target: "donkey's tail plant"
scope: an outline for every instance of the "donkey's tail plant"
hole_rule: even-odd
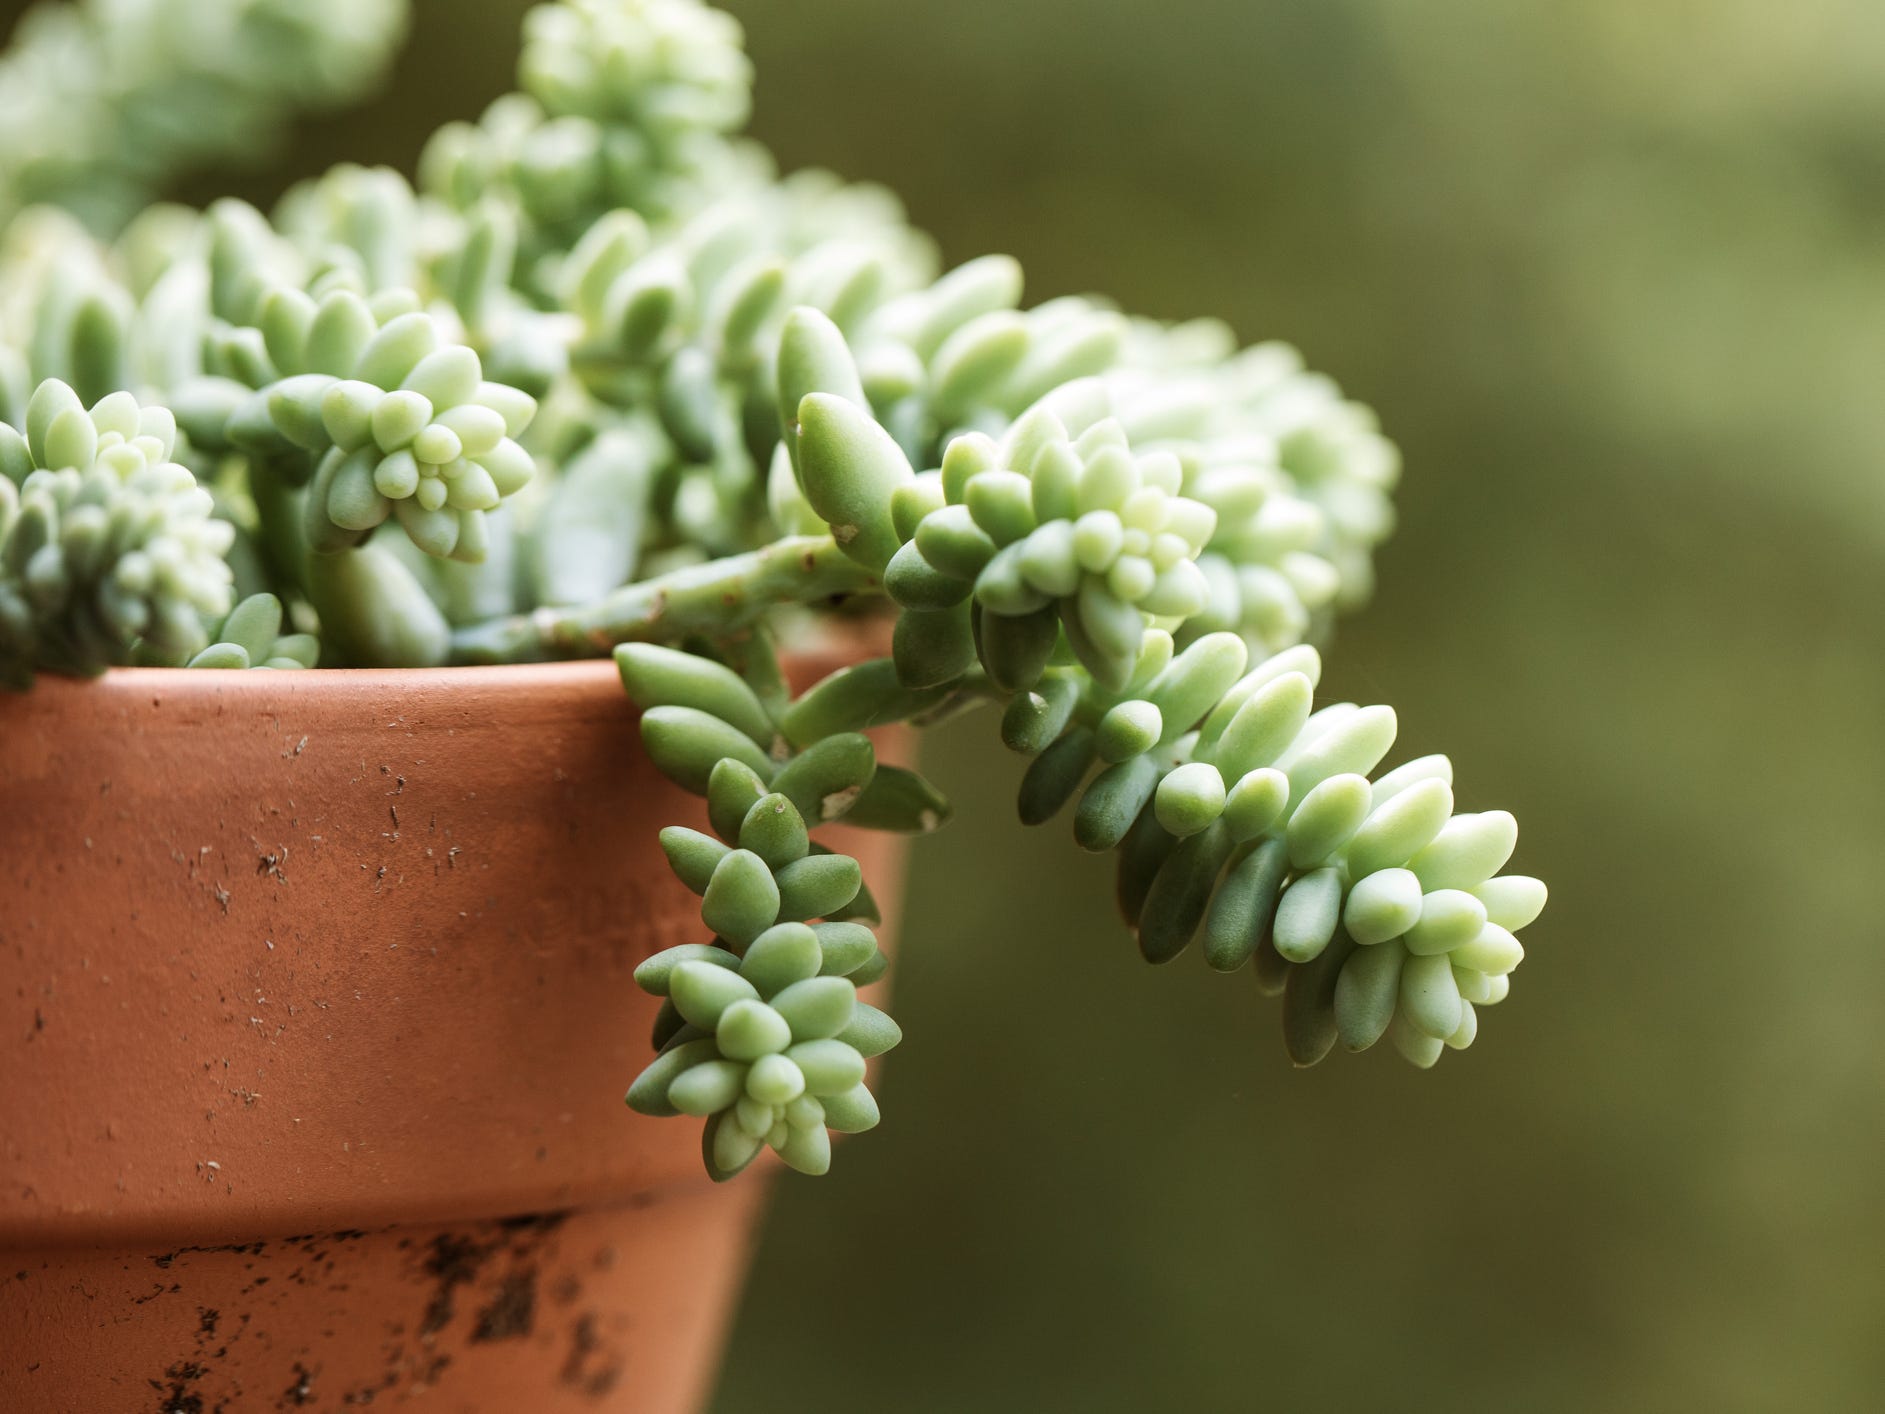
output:
[[[890,1017],[857,999],[857,988],[881,977],[887,962],[868,923],[880,921],[855,859],[813,844],[809,827],[846,817],[887,828],[932,829],[946,806],[921,777],[877,763],[870,739],[854,731],[831,731],[794,750],[787,728],[804,735],[831,723],[815,719],[816,695],[774,712],[737,674],[720,664],[661,646],[633,644],[615,650],[629,695],[644,709],[641,738],[659,770],[706,800],[712,835],[677,826],[662,831],[661,844],[676,875],[701,898],[701,917],[715,941],[664,950],[637,969],[637,985],[664,999],[651,1040],[660,1054],[631,1087],[627,1102],[644,1114],[706,1116],[703,1155],[713,1177],[730,1178],[769,1145],[800,1172],[823,1173],[831,1161],[827,1131],[857,1132],[877,1123],[878,1107],[864,1083],[865,1061],[897,1044],[902,1034]],[[766,680],[775,680],[775,663],[765,663]],[[825,697],[848,681],[842,674]]]
[[[13,122],[96,115],[57,143],[0,142],[0,242],[0,675],[11,686],[131,664],[207,668],[404,667],[614,656],[653,764],[705,808],[659,838],[677,879],[700,898],[701,938],[646,959],[634,980],[660,1002],[651,1060],[627,1091],[639,1113],[702,1118],[706,1170],[729,1179],[769,1147],[800,1172],[825,1172],[832,1140],[879,1123],[867,1063],[902,1039],[896,1023],[859,994],[886,974],[878,908],[855,860],[816,838],[827,824],[924,834],[948,821],[947,799],[919,773],[878,760],[870,732],[989,707],[1003,746],[1023,757],[1017,808],[1024,825],[1068,817],[1077,847],[1115,856],[1118,908],[1150,963],[1190,951],[1280,998],[1285,1049],[1301,1066],[1386,1039],[1418,1067],[1474,1042],[1482,1009],[1503,1000],[1545,885],[1505,869],[1518,829],[1505,811],[1457,812],[1452,763],[1429,754],[1383,770],[1397,739],[1393,709],[1316,699],[1334,617],[1368,599],[1400,462],[1371,416],[1281,344],[1241,349],[1219,323],[1158,324],[1081,297],[1024,307],[1020,266],[990,255],[945,272],[889,194],[813,172],[782,176],[742,137],[751,81],[737,23],[693,0],[556,0],[529,12],[517,91],[428,143],[417,188],[389,170],[342,166],[291,190],[271,217],[238,202],[132,211],[141,193],[291,110],[347,97],[380,62],[405,13],[393,0],[305,8],[261,0],[87,0],[66,19],[36,19],[0,68],[33,78]],[[818,620],[875,604],[891,619],[887,651],[792,694],[778,655]],[[210,35],[129,61],[110,14],[130,36]]]

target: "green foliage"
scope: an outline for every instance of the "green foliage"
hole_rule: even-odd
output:
[[[334,108],[363,97],[381,83],[409,19],[406,0],[80,0],[68,3],[41,2],[24,16],[0,65],[0,218],[32,202],[56,202],[84,214],[97,229],[114,230],[171,177],[212,163],[264,155],[298,112]]]
[[[725,140],[748,116],[751,74],[736,21],[692,0],[564,0],[535,7],[526,17],[517,91],[493,104],[478,124],[450,123],[434,137],[420,161],[422,183],[431,194],[466,207],[501,185],[548,241],[581,233],[601,214],[623,208],[666,216],[693,203],[706,183],[724,181],[735,161]]]
[[[167,656],[190,656],[207,645],[202,616],[222,616],[228,609],[231,572],[223,558],[234,538],[230,525],[211,517],[212,500],[188,469],[172,459],[177,431],[169,413],[118,391],[87,409],[69,386],[50,380],[39,387],[28,403],[25,434],[0,425],[0,665],[0,678],[16,686],[28,684],[35,669],[87,676],[129,661],[140,642]]]
[[[285,632],[282,603],[273,594],[263,593],[244,598],[209,634],[212,643],[189,660],[188,667],[234,669],[300,669],[316,667],[319,656],[319,642],[312,634]]]
[[[902,1033],[885,1014],[856,1000],[856,988],[882,975],[886,961],[863,917],[874,914],[855,859],[815,844],[810,831],[835,819],[877,828],[920,829],[947,805],[916,773],[878,765],[868,738],[838,730],[794,749],[761,699],[741,676],[712,659],[649,644],[618,647],[615,656],[629,695],[643,710],[641,736],[655,764],[676,783],[705,798],[716,837],[672,826],[660,841],[678,878],[701,898],[700,915],[714,941],[668,949],[641,965],[635,978],[644,991],[665,998],[654,1029],[658,1055],[627,1092],[629,1106],[651,1115],[691,1114],[707,1119],[702,1148],[709,1173],[721,1181],[741,1171],[768,1145],[800,1172],[823,1173],[831,1162],[827,1129],[846,1134],[875,1126],[879,1108],[864,1083],[865,1061],[896,1044]],[[829,679],[775,714],[808,721],[803,705],[831,695]],[[892,788],[872,801],[872,787],[891,772]]]
[[[1543,886],[1528,878],[1494,879],[1516,844],[1516,822],[1506,813],[1452,816],[1451,765],[1444,757],[1423,758],[1369,782],[1396,738],[1392,709],[1339,704],[1312,710],[1320,657],[1305,644],[1249,668],[1247,639],[1227,630],[1194,635],[1204,596],[1194,558],[1216,533],[1217,511],[1176,493],[1185,482],[1176,454],[1135,455],[1102,387],[1075,382],[1022,415],[1000,442],[972,432],[950,442],[936,471],[914,476],[862,410],[832,394],[808,393],[797,416],[798,464],[812,505],[853,525],[889,518],[888,593],[903,606],[893,663],[902,688],[987,691],[1005,699],[1004,739],[1034,758],[1019,791],[1023,823],[1039,825],[1076,801],[1074,835],[1085,850],[1119,850],[1120,904],[1148,962],[1170,962],[1202,935],[1209,965],[1230,972],[1256,959],[1265,991],[1283,993],[1285,1044],[1299,1065],[1317,1063],[1338,1039],[1358,1051],[1388,1034],[1408,1060],[1430,1067],[1445,1044],[1464,1049],[1476,1035],[1475,1008],[1502,1000],[1524,951],[1511,934],[1543,909]],[[1474,891],[1484,887],[1504,905],[1496,918]]]
[[[793,1168],[822,1173],[832,1132],[876,1124],[862,1062],[897,1040],[895,1024],[854,996],[886,970],[859,864],[813,838],[829,822],[921,834],[947,821],[948,802],[918,773],[878,763],[867,729],[998,704],[1003,743],[1029,758],[1017,805],[1030,825],[1071,810],[1078,845],[1117,853],[1118,902],[1148,961],[1166,962],[1200,939],[1206,962],[1282,994],[1285,1042],[1299,1064],[1388,1037],[1419,1066],[1475,1038],[1478,1009],[1503,999],[1544,886],[1499,873],[1517,838],[1508,814],[1453,814],[1450,764],[1432,756],[1373,777],[1395,739],[1393,711],[1312,700],[1333,616],[1366,600],[1400,466],[1371,416],[1280,344],[1241,349],[1221,324],[1156,324],[1082,296],[1024,308],[1020,265],[990,254],[945,272],[889,194],[813,172],[781,177],[741,138],[751,78],[735,22],[693,0],[553,0],[528,15],[517,92],[432,138],[415,187],[394,171],[344,164],[290,190],[271,214],[228,200],[201,212],[151,206],[106,242],[44,207],[10,221],[0,251],[0,560],[0,674],[91,673],[113,664],[424,666],[615,653],[651,761],[706,804],[712,835],[674,827],[661,842],[712,938],[650,959],[637,981],[664,1000],[653,1061],[628,1096],[645,1113],[702,1116],[708,1171],[728,1178],[769,1145]],[[214,66],[241,61],[257,79],[285,60],[243,46],[298,35],[306,51],[256,119],[341,93],[328,62],[349,33],[372,54],[400,7],[366,0],[303,20],[264,0],[153,0],[126,15],[229,19],[177,72],[195,76],[202,112],[232,112]],[[812,612],[873,595],[895,607],[891,656],[840,670],[794,699],[771,646]],[[126,143],[143,184],[214,149],[142,150]],[[0,203],[64,191],[0,162]],[[75,164],[78,187],[116,201],[104,174]],[[160,112],[197,112],[167,89]]]

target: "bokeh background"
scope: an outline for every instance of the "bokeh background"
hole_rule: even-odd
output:
[[[1523,823],[1517,864],[1554,888],[1513,993],[1471,1051],[1422,1076],[1385,1053],[1290,1070],[1270,1002],[1192,959],[1149,972],[1111,913],[1107,864],[1011,822],[1018,769],[978,718],[936,733],[927,759],[958,799],[957,825],[916,852],[899,973],[906,1044],[886,1074],[886,1124],[821,1182],[783,1181],[727,1358],[715,1414],[815,1411],[1492,1410],[1864,1410],[1885,1404],[1885,465],[1885,10],[1872,0],[1159,0],[725,0],[746,25],[760,77],[755,128],[789,167],[815,164],[894,185],[952,260],[1005,249],[1029,269],[1031,299],[1096,288],[1149,315],[1221,314],[1249,338],[1284,336],[1379,411],[1407,457],[1401,531],[1382,556],[1379,602],[1341,627],[1325,689],[1398,707],[1408,749],[1452,752],[1468,808],[1511,807]],[[426,130],[506,88],[522,0],[425,0],[394,90],[372,108],[303,132],[291,171],[347,156],[411,166]]]

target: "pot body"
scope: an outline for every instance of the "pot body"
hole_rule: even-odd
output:
[[[186,1413],[398,1404],[420,1395],[437,1411],[687,1411],[704,1398],[764,1183],[710,1184],[700,1170],[697,1123],[636,1117],[620,1097],[646,1059],[655,1003],[632,986],[633,967],[659,948],[702,939],[696,900],[668,872],[654,836],[667,823],[704,824],[702,806],[654,772],[611,663],[410,672],[117,672],[95,683],[51,682],[0,704],[0,1278],[0,1410]],[[834,832],[888,905],[899,891],[896,841]],[[804,681],[838,665],[836,658],[792,665]]]

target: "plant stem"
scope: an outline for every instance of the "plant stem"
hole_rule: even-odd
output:
[[[258,540],[272,574],[283,585],[305,592],[308,580],[306,536],[302,528],[301,498],[278,470],[257,458],[251,462],[248,480],[259,523]]]
[[[753,690],[775,721],[790,703],[792,693],[778,656],[772,630],[762,621],[750,629],[715,644],[721,657]]]
[[[879,578],[843,555],[830,536],[787,537],[759,550],[685,568],[619,589],[590,605],[571,608],[549,608],[466,627],[455,634],[450,659],[465,665],[605,656],[615,644],[633,641],[670,641],[695,633],[719,636],[750,623],[769,608],[786,603],[808,603],[881,590]]]

